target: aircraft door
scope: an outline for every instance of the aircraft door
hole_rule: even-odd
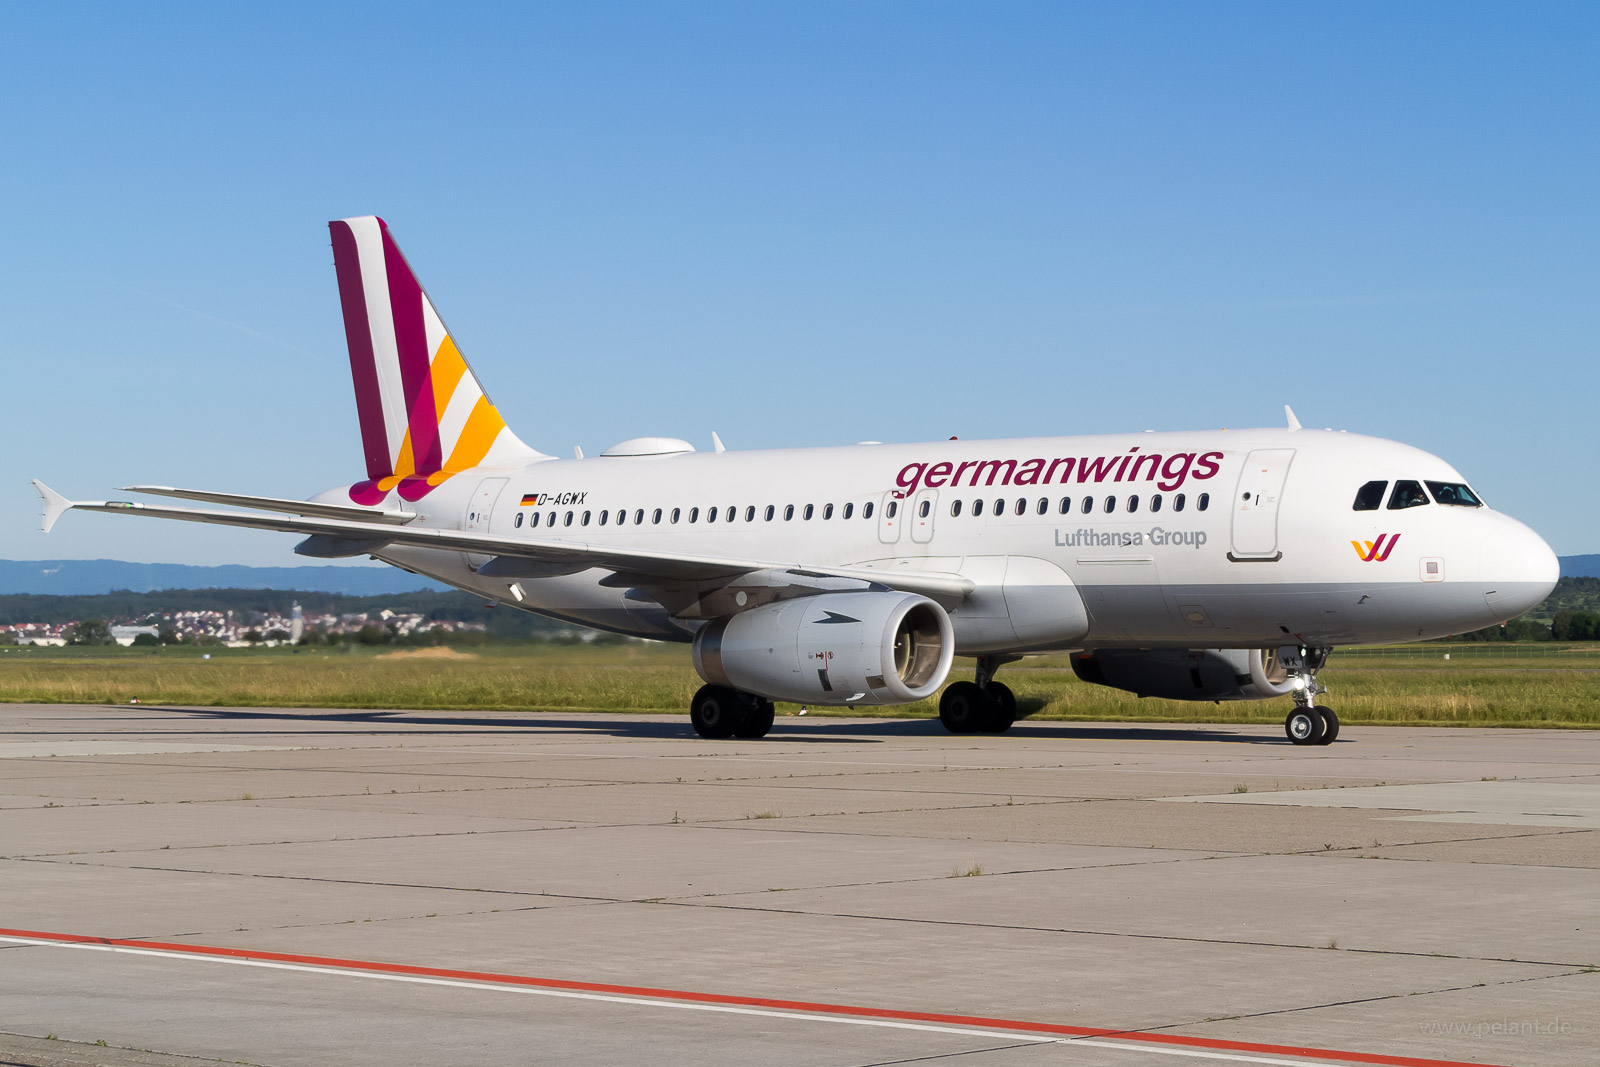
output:
[[[1247,454],[1233,500],[1230,559],[1236,561],[1276,561],[1282,554],[1278,547],[1278,510],[1295,449],[1257,449]]]
[[[884,494],[879,506],[879,523],[878,530],[880,541],[885,544],[893,544],[899,541],[901,527],[904,519],[905,501],[898,498],[899,494],[895,491],[890,491]]]
[[[904,521],[909,525],[913,542],[925,545],[931,541],[937,509],[938,490],[925,488],[916,493],[910,503]]]
[[[469,501],[461,528],[466,532],[488,533],[496,502],[507,483],[508,478],[483,478]],[[475,570],[493,556],[485,554],[465,553],[464,557],[469,567]]]

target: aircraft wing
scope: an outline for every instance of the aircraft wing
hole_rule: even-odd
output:
[[[595,567],[671,581],[702,581],[733,578],[756,571],[790,571],[862,580],[948,602],[964,599],[976,586],[965,576],[944,572],[817,566],[797,561],[756,560],[662,552],[560,539],[513,539],[481,532],[395,525],[393,521],[367,521],[300,514],[257,514],[145,504],[127,501],[70,501],[36,479],[32,482],[45,502],[43,528],[47,532],[67,509],[86,510],[319,536],[360,546],[356,552],[374,551],[388,545],[405,545],[557,565]],[[302,507],[302,502],[280,501],[285,510]],[[272,499],[234,497],[237,501]]]
[[[356,521],[402,524],[414,521],[417,517],[415,513],[397,509],[377,509],[351,504],[327,503],[211,491],[192,490],[163,486],[125,486],[119,491],[130,492],[282,512],[295,515],[350,519]]]

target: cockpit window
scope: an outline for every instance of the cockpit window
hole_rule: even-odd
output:
[[[1442,505],[1454,506],[1481,507],[1483,503],[1468,486],[1462,483],[1447,483],[1427,480],[1426,485],[1435,502]]]
[[[1384,493],[1388,485],[1386,480],[1366,482],[1357,492],[1353,506],[1353,511],[1366,511],[1377,510],[1381,505]]]
[[[1388,510],[1400,510],[1428,504],[1429,500],[1424,492],[1420,483],[1413,480],[1397,480],[1387,506]]]

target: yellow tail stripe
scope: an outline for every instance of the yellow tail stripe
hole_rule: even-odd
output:
[[[475,466],[482,460],[505,425],[497,410],[486,397],[479,397],[445,466],[447,470],[458,471]]]
[[[440,422],[460,380],[466,371],[466,364],[450,336],[445,335],[430,366],[433,396],[436,410],[435,419]]]

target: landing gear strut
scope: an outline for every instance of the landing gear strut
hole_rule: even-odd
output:
[[[731,737],[754,739],[764,737],[774,724],[775,712],[773,702],[763,697],[722,686],[708,685],[701,686],[691,701],[691,722],[697,734],[708,739],[725,739]]]
[[[1016,698],[1008,686],[993,680],[993,676],[1000,666],[1018,657],[978,656],[975,682],[955,682],[946,688],[940,702],[940,720],[951,733],[1002,733],[1009,730],[1016,717]]]
[[[1324,666],[1330,649],[1325,648],[1306,648],[1302,654],[1302,666],[1295,675],[1294,708],[1285,719],[1285,734],[1294,745],[1328,745],[1338,738],[1340,722],[1332,708],[1316,705],[1316,697],[1328,691],[1316,682],[1316,674]]]

